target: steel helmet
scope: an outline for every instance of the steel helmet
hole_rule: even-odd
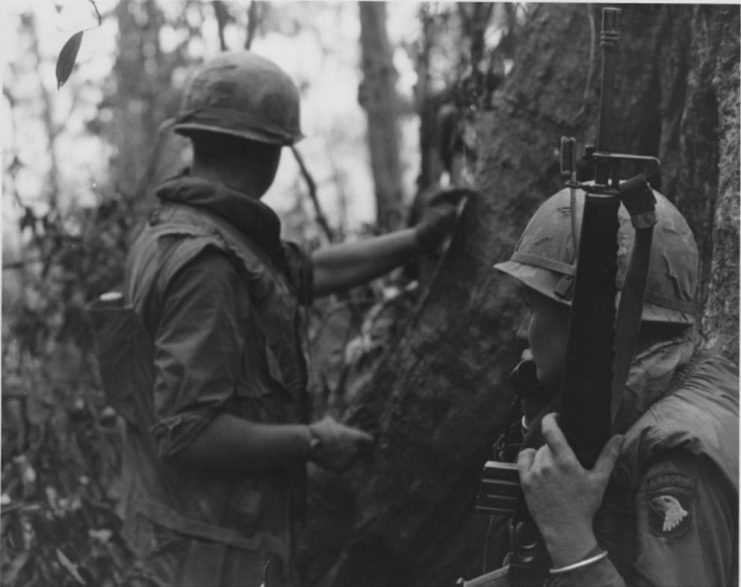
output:
[[[694,237],[684,218],[668,199],[654,190],[657,221],[654,231],[642,317],[643,321],[692,324],[694,320],[694,299],[698,270],[698,251]],[[558,192],[543,203],[530,220],[521,236],[509,261],[496,264],[495,268],[514,277],[527,286],[558,302],[570,304],[569,296],[563,294],[571,288],[565,287],[575,275],[576,255],[572,230],[570,189],[566,188]],[[621,289],[628,265],[633,244],[634,230],[627,210],[621,204],[619,212],[617,289]],[[576,225],[580,231],[584,200],[584,192],[576,189]]]
[[[303,138],[300,127],[299,91],[287,74],[271,61],[248,51],[223,52],[205,63],[193,76],[186,91],[182,109],[176,120],[174,131],[187,136],[194,131],[204,131],[228,135],[269,144],[290,145]]]

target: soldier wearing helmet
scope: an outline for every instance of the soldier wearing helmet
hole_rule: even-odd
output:
[[[150,349],[143,360],[152,370],[152,384],[141,390],[141,426],[134,422],[128,428],[126,459],[132,473],[125,477],[125,531],[159,585],[188,586],[296,585],[292,554],[296,520],[302,509],[306,462],[337,472],[346,470],[372,441],[368,434],[327,417],[310,425],[306,367],[299,328],[299,307],[316,297],[358,285],[436,248],[449,235],[463,191],[441,192],[438,203],[416,226],[362,242],[334,246],[308,255],[280,238],[280,218],[260,200],[274,180],[282,148],[301,139],[298,90],[288,76],[272,62],[247,51],[222,54],[206,63],[193,77],[174,129],[192,140],[194,155],[191,171],[167,181],[156,190],[158,203],[127,261],[126,296],[147,335],[138,349]]]
[[[699,348],[693,304],[697,278],[698,256],[694,237],[682,216],[665,197],[655,191],[657,214],[639,340],[625,388],[613,414],[613,435],[591,470],[582,467],[560,429],[553,403],[542,407],[537,416],[525,405],[527,435],[533,440],[537,429],[540,440],[519,451],[517,465],[528,508],[542,535],[552,563],[547,585],[603,586],[646,585],[657,586],[737,584],[738,422],[738,367],[712,351]],[[530,311],[519,333],[527,339],[539,382],[545,386],[558,385],[564,367],[569,323],[569,307],[578,249],[575,236],[580,226],[585,194],[577,190],[574,211],[569,189],[557,193],[542,204],[526,227],[510,260],[494,266],[519,281]],[[621,209],[618,239],[618,270],[615,285],[621,290],[635,231],[626,212]],[[508,585],[506,572],[492,574],[492,585]]]
[[[303,138],[300,126],[300,109],[298,89],[288,75],[272,62],[253,53],[246,52],[225,52],[207,62],[192,78],[187,90],[182,110],[175,125],[176,131],[187,136],[200,132],[214,133],[221,136],[229,136],[265,144],[282,146],[291,145]]]

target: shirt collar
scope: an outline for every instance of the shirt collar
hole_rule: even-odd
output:
[[[280,237],[281,225],[280,220],[275,212],[260,200],[221,183],[192,176],[187,169],[183,173],[163,183],[155,193],[156,198],[164,202],[187,205],[199,209],[203,209],[222,218],[230,223],[268,253],[275,253],[282,248]]]

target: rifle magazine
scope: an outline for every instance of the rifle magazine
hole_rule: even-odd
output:
[[[489,515],[496,515],[508,517],[513,516],[522,494],[517,467],[514,463],[498,461],[487,461],[483,469],[475,506],[477,512]]]

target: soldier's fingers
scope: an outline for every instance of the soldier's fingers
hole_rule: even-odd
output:
[[[374,442],[374,438],[372,435],[361,430],[357,431],[356,439],[358,443],[363,446],[371,446]]]
[[[555,413],[549,413],[544,416],[541,423],[541,429],[544,440],[550,449],[555,459],[568,459],[566,460],[576,459],[575,455],[567,441],[557,422]]]
[[[441,190],[430,199],[430,205],[447,204],[457,205],[461,200],[472,196],[476,194],[474,190],[467,188],[459,187],[461,188],[450,188]]]
[[[521,476],[530,470],[532,466],[537,451],[533,448],[527,448],[519,451],[517,458],[517,462],[518,470]]]
[[[533,464],[533,469],[543,472],[550,470],[554,467],[554,455],[546,443],[537,450]]]
[[[592,470],[594,474],[604,478],[609,478],[620,454],[621,449],[624,437],[621,435],[614,435],[603,448]]]
[[[347,435],[354,440],[357,444],[366,445],[372,444],[374,441],[374,437],[370,434],[359,428],[350,425],[342,424]]]

